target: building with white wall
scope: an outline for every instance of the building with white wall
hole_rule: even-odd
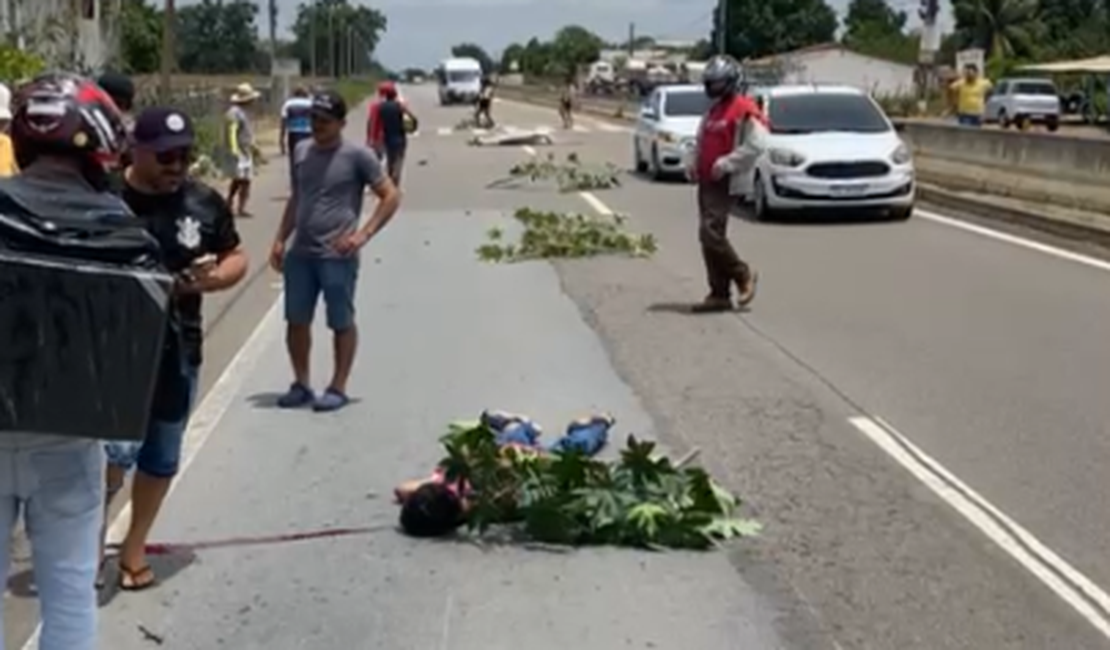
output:
[[[806,84],[832,84],[853,86],[866,91],[875,96],[895,96],[915,93],[915,66],[873,57],[857,53],[837,43],[830,43],[800,49],[795,51],[743,62],[755,83]]]
[[[122,0],[0,0],[0,27],[14,45],[44,58],[51,67],[60,67],[85,71],[97,71],[115,59],[118,50],[119,28]]]

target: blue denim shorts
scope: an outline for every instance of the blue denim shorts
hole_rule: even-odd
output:
[[[354,299],[358,275],[359,261],[357,256],[341,258],[324,258],[292,253],[286,255],[283,268],[285,316],[288,323],[296,325],[308,325],[312,323],[319,298],[322,293],[325,304],[327,326],[334,331],[344,331],[354,325],[355,310]]]
[[[142,442],[118,441],[107,442],[105,448],[108,464],[127,470],[136,467],[145,474],[160,478],[171,478],[178,473],[183,438],[189,422],[189,414],[197,392],[199,369],[195,366],[189,365],[185,370],[189,408],[180,420],[169,421],[152,418],[148,425],[146,437]]]

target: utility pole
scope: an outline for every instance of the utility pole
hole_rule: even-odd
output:
[[[923,113],[926,109],[928,92],[935,74],[935,64],[936,54],[939,49],[940,36],[937,21],[939,13],[939,0],[920,0],[919,10],[918,12],[923,24],[920,45],[919,57],[918,110]]]
[[[163,18],[162,48],[159,89],[162,103],[168,101],[172,92],[172,76],[175,66],[175,35],[176,19],[175,0],[165,0]]]
[[[268,6],[269,28],[270,49],[271,59],[273,61],[277,59],[277,21],[278,15],[277,0],[269,0]]]
[[[311,77],[315,78],[318,77],[318,65],[317,52],[318,48],[317,27],[319,16],[319,4],[318,0],[313,0],[311,13],[310,36],[311,46],[310,57]]]
[[[717,15],[717,53],[722,55],[727,54],[728,39],[727,37],[729,30],[728,23],[727,0],[718,0]]]
[[[630,61],[634,58],[635,50],[635,40],[636,36],[635,23],[630,21],[628,36],[628,57]]]
[[[336,41],[335,43],[336,36],[334,24],[334,6],[329,3],[328,8],[328,34],[329,42],[328,61],[330,69],[330,75],[333,79],[338,77]]]

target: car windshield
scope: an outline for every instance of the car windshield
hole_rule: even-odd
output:
[[[812,93],[806,94],[777,96],[770,100],[769,119],[772,133],[785,134],[796,134],[830,132],[884,133],[892,129],[880,109],[865,96],[845,93]]]
[[[458,70],[454,71],[447,71],[447,77],[448,81],[453,83],[474,81],[479,79],[481,75],[481,71],[469,70]]]
[[[1020,82],[1015,84],[1014,94],[1033,95],[1042,95],[1053,96],[1057,94],[1056,88],[1052,84],[1044,82]]]
[[[708,98],[703,91],[684,91],[666,93],[663,109],[665,116],[675,117],[700,116],[704,114],[708,105]]]

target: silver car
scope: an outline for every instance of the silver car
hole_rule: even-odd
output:
[[[669,176],[684,175],[686,163],[695,145],[697,133],[701,119],[709,104],[702,85],[662,85],[652,91],[641,106],[634,134],[633,150],[634,166],[638,172],[649,174],[654,180]]]
[[[1004,128],[1014,125],[1022,127],[1028,124],[1043,124],[1050,132],[1058,129],[1061,107],[1057,88],[1051,80],[1032,78],[1011,78],[1000,80],[991,91],[986,101],[985,114],[987,121],[997,122]]]

